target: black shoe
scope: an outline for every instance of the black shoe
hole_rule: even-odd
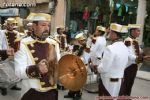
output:
[[[12,90],[16,90],[20,91],[22,89],[20,87],[14,86],[10,89]]]
[[[73,96],[69,95],[65,95],[64,98],[75,98]]]
[[[64,86],[61,86],[61,90],[65,90]]]
[[[1,89],[1,93],[3,96],[7,95],[7,89],[5,88],[0,88]]]
[[[57,85],[58,90],[65,90],[64,86],[62,86],[58,84]]]
[[[81,95],[75,95],[73,99],[74,100],[80,100],[81,99]]]

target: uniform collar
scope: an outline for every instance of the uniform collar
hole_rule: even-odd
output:
[[[117,39],[113,41],[112,40],[112,44],[116,42],[120,42],[124,40],[123,39],[119,39],[121,38]]]
[[[128,36],[132,39],[137,39],[131,35]]]
[[[15,33],[13,29],[12,31],[7,30],[6,29],[6,33]]]
[[[35,33],[31,34],[31,37],[35,40],[41,41],[45,41],[47,39],[43,39],[35,35]]]

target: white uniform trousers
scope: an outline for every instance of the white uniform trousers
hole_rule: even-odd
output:
[[[112,82],[110,78],[111,77],[103,77],[101,74],[101,77],[103,84],[108,92],[109,92],[111,96],[119,96],[120,89],[121,87],[122,79],[121,78],[117,80],[119,81],[115,82]]]

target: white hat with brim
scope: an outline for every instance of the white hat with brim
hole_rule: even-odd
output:
[[[27,24],[27,26],[32,26],[34,24],[30,22],[30,23]]]
[[[140,29],[141,28],[141,24],[129,24],[128,27],[128,29]]]
[[[18,22],[14,19],[16,18],[8,18],[6,21],[6,23],[13,24],[13,23],[17,23]]]
[[[51,19],[51,15],[44,13],[30,13],[28,17],[26,19],[30,21],[49,21],[50,23]]]
[[[113,31],[121,33],[123,26],[119,24],[113,23],[110,25],[110,30],[114,30]]]
[[[106,28],[101,26],[97,26],[97,28],[95,29],[105,32],[106,30]]]
[[[62,25],[59,25],[55,28],[58,29],[59,28],[64,29],[66,27]]]
[[[87,38],[83,35],[85,34],[81,32],[82,33],[77,34],[75,37],[75,39],[80,40],[85,40]]]
[[[121,34],[122,33],[128,33],[128,26],[124,26],[126,25],[122,26]]]

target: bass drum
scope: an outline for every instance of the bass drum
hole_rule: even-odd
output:
[[[100,75],[99,74],[95,74],[91,69],[90,65],[88,65],[86,66],[87,70],[87,79],[86,84],[83,89],[88,92],[91,93],[98,93],[98,89],[99,79]]]
[[[0,62],[0,84],[1,82],[0,87],[2,83],[6,84],[2,86],[5,86],[7,84],[13,84],[20,81],[20,79],[16,76],[15,71],[14,65],[15,67],[14,62],[14,60],[12,59],[9,59],[9,58],[4,61]]]
[[[15,74],[14,61],[13,59],[8,59],[10,58],[6,59],[5,61],[1,61],[0,64],[0,86],[1,94],[3,95],[7,95],[7,89],[8,89],[16,85],[20,80]]]

